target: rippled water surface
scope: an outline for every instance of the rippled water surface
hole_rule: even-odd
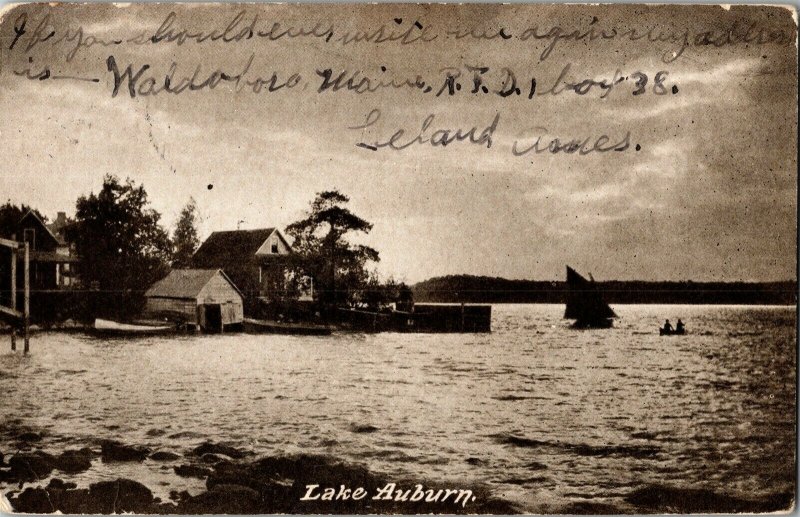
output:
[[[561,318],[563,305],[500,305],[494,306],[492,334],[336,334],[327,338],[237,334],[109,341],[80,334],[44,333],[33,336],[31,357],[11,352],[7,336],[0,343],[0,452],[14,453],[13,429],[29,428],[43,433],[42,448],[56,450],[94,444],[103,437],[182,453],[205,440],[225,441],[264,454],[307,452],[330,454],[403,479],[486,482],[499,494],[520,503],[527,511],[545,511],[569,501],[620,502],[634,488],[654,484],[708,488],[721,493],[751,497],[792,490],[794,479],[795,409],[795,307],[616,306],[620,319],[615,330],[572,331]],[[188,489],[200,481],[168,479],[160,464],[148,461],[142,465],[98,464],[77,481],[126,476],[153,484],[184,483]],[[660,338],[656,327],[666,318],[683,318],[691,334]]]

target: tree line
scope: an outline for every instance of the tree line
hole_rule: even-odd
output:
[[[793,281],[775,282],[704,282],[682,281],[601,281],[596,283],[608,303],[631,304],[760,304],[791,305],[797,303],[797,283]],[[450,275],[428,279],[412,286],[415,299],[421,302],[454,303],[548,303],[561,304],[565,303],[568,288],[565,281],[514,280],[495,277],[464,275]]]

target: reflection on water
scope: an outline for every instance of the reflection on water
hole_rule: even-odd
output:
[[[468,335],[340,334],[328,337],[230,335],[104,340],[77,334],[50,333],[33,336],[31,357],[10,352],[5,342],[0,353],[0,450],[7,455],[15,450],[14,434],[24,427],[44,433],[44,449],[91,445],[104,438],[182,453],[205,440],[223,441],[261,453],[313,452],[334,455],[404,479],[463,480],[484,482],[530,511],[543,511],[571,501],[619,502],[635,488],[655,484],[688,486],[748,497],[791,491],[794,483],[795,405],[795,308],[655,306],[616,306],[620,318],[616,330],[572,331],[561,318],[563,306],[550,305],[494,306],[493,333]],[[203,481],[168,479],[160,464],[148,461],[144,465],[102,464],[79,476],[86,483],[102,478],[131,477],[150,485],[178,482],[191,489]],[[659,337],[657,327],[666,318],[686,320],[689,336]]]

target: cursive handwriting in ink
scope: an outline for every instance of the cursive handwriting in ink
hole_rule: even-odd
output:
[[[246,11],[241,10],[222,28],[216,28],[209,30],[193,30],[176,27],[177,14],[171,11],[149,39],[155,44],[164,42],[182,45],[188,41],[199,43],[210,41],[221,41],[227,43],[238,42],[256,37],[268,39],[273,41],[285,38],[307,37],[324,38],[328,41],[333,34],[333,25],[319,22],[310,27],[283,26],[277,21],[267,30],[259,30],[259,16],[254,14],[248,22]]]
[[[517,156],[523,156],[530,153],[540,154],[544,153],[559,154],[557,153],[585,155],[595,152],[602,153],[613,151],[621,152],[627,150],[630,146],[630,130],[618,141],[612,141],[610,137],[604,134],[598,137],[584,137],[565,139],[556,137],[546,138],[547,128],[541,127],[536,127],[532,129],[540,134],[525,144],[515,141],[512,146],[512,155]]]
[[[238,73],[229,73],[218,68],[209,73],[202,71],[202,66],[198,64],[191,75],[178,74],[179,63],[173,62],[165,74],[144,74],[151,68],[149,64],[145,64],[135,69],[134,65],[129,65],[121,72],[114,56],[109,56],[107,60],[107,70],[114,75],[112,97],[116,97],[124,84],[131,98],[138,96],[153,96],[163,92],[179,95],[185,91],[212,90],[221,84],[232,84],[236,93],[248,86],[253,93],[259,93],[263,91],[274,92],[285,88],[290,89],[300,85],[303,77],[298,73],[294,73],[284,80],[280,79],[276,71],[269,77],[253,75],[250,71],[255,55],[251,54],[248,60]]]
[[[408,24],[408,27],[404,29],[395,29],[392,25],[383,24],[374,30],[364,30],[346,31],[341,33],[336,40],[344,45],[352,43],[371,43],[398,42],[403,45],[419,42],[427,43],[438,38],[438,34],[432,33],[429,26],[425,26],[417,20],[412,24]],[[397,25],[403,25],[403,18],[395,18],[393,22]]]
[[[44,15],[31,33],[26,30],[28,19],[27,13],[23,12],[16,19],[14,25],[15,36],[8,50],[13,50],[17,43],[27,34],[27,42],[24,47],[24,52],[28,53],[35,49],[39,44],[46,42],[53,47],[66,43],[70,44],[65,55],[66,62],[70,62],[81,49],[87,49],[95,45],[108,46],[119,45],[123,43],[122,39],[107,40],[85,32],[82,25],[75,29],[68,28],[58,32],[53,24],[53,17],[49,14]]]
[[[737,20],[728,27],[710,30],[694,30],[682,27],[667,29],[655,27],[634,27],[619,29],[614,27],[601,29],[594,26],[600,20],[594,16],[587,29],[576,29],[557,25],[541,30],[539,26],[530,27],[520,33],[519,37],[521,41],[535,40],[544,41],[545,45],[539,57],[540,61],[547,60],[560,42],[575,41],[617,40],[635,42],[643,40],[649,43],[667,44],[671,45],[662,55],[662,62],[672,63],[684,54],[689,47],[713,46],[717,47],[741,45],[784,45],[793,43],[796,39],[796,31],[788,31],[774,27],[760,26],[758,22],[753,22],[745,27]]]
[[[317,92],[321,93],[329,90],[335,92],[344,89],[358,94],[367,93],[373,93],[379,90],[388,89],[401,89],[406,88],[420,90],[424,92],[429,92],[433,89],[418,74],[413,78],[380,77],[376,78],[367,76],[361,71],[350,72],[346,70],[336,73],[332,69],[328,68],[323,70],[316,70],[316,73],[322,80]],[[381,70],[385,73],[387,69],[382,65]]]
[[[505,40],[511,39],[513,35],[508,33],[506,28],[502,26],[499,30],[485,29],[481,29],[477,27],[472,27],[466,28],[462,27],[458,27],[453,29],[448,29],[445,34],[459,40],[468,37],[472,39],[483,40],[492,40],[498,38]]]
[[[48,79],[55,80],[72,80],[88,82],[99,82],[99,79],[95,78],[87,78],[78,76],[61,74],[57,75],[51,73],[50,67],[45,67],[40,71],[36,72],[29,66],[22,70],[13,70],[14,75],[31,80],[36,80],[43,81]],[[29,65],[33,64],[33,58],[29,56],[28,61]]]
[[[434,147],[445,147],[455,142],[463,142],[491,148],[493,135],[497,128],[501,115],[497,113],[491,123],[481,130],[476,125],[468,129],[458,128],[440,128],[432,131],[435,118],[434,114],[428,115],[423,121],[415,136],[408,137],[407,133],[415,133],[404,129],[396,129],[389,138],[383,141],[379,140],[373,143],[359,142],[356,146],[376,151],[382,148],[387,148],[398,151],[406,149],[414,145],[421,145],[428,144]],[[381,113],[379,109],[374,109],[367,114],[364,124],[348,127],[351,130],[363,130],[373,126],[381,119]]]

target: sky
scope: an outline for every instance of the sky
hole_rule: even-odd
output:
[[[797,205],[797,55],[794,13],[782,8],[674,6],[422,5],[267,6],[50,5],[7,7],[0,25],[0,139],[0,194],[4,200],[32,205],[52,218],[58,210],[73,214],[77,197],[99,190],[106,173],[141,183],[169,229],[190,197],[195,199],[201,215],[201,235],[220,230],[286,226],[301,217],[317,191],[337,189],[350,197],[350,209],[375,225],[370,233],[355,240],[380,250],[379,273],[412,283],[444,274],[470,274],[547,280],[563,278],[566,263],[599,279],[766,281],[796,279]],[[114,78],[106,63],[112,55],[119,68],[149,66],[142,76],[163,79],[174,62],[174,83],[200,66],[199,83],[217,68],[233,76],[252,59],[247,78],[277,76],[280,83],[299,73],[298,87],[256,93],[224,82],[214,89],[130,96],[125,83],[114,97]],[[323,37],[254,38],[237,41],[150,41],[172,9],[177,9],[171,28],[196,34],[225,29],[243,11],[231,35],[255,21],[254,28],[319,26]],[[402,150],[369,149],[403,128],[410,140],[432,114],[427,136],[441,128],[483,131],[498,117],[490,149],[484,143],[416,144]],[[390,88],[359,94],[347,90],[316,92],[321,80],[316,71],[328,68],[383,79],[425,78],[434,89]],[[553,138],[619,141],[630,133],[627,150],[585,154],[512,153],[542,136],[542,148]],[[686,46],[668,37],[727,31],[744,34],[747,28],[788,36],[776,41]],[[522,38],[527,28],[544,35],[556,30],[586,32],[590,28],[666,35],[663,41],[623,38],[560,38],[547,56],[543,55],[551,39]],[[472,79],[465,66],[488,67],[485,84],[494,88],[503,80],[503,66],[514,72],[521,95],[471,94]],[[341,38],[358,30],[391,30],[422,34],[438,36],[432,41],[343,42]],[[629,77],[607,92],[596,86],[583,96],[572,91],[543,95],[565,69],[567,82]],[[447,67],[462,69],[462,91],[436,96]],[[467,29],[494,34],[502,27],[507,38],[457,38],[446,31]],[[649,76],[644,93],[633,96],[636,71]],[[664,71],[665,94],[654,93],[655,75]],[[364,129],[369,114],[380,109],[381,118]],[[537,93],[528,99],[531,77],[537,80]],[[71,55],[81,34],[84,45]],[[50,78],[36,77],[46,67]]]

